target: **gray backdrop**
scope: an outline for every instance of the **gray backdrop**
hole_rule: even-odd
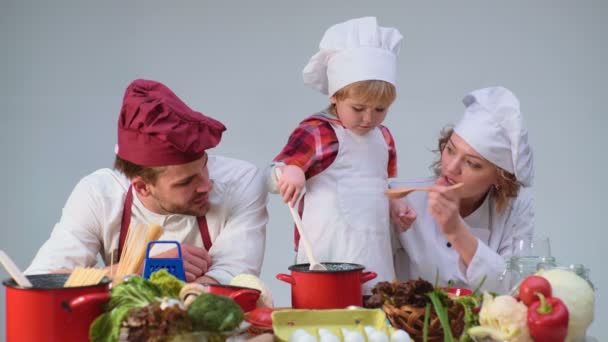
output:
[[[401,178],[426,177],[439,128],[458,119],[464,110],[459,100],[466,91],[499,83],[512,89],[520,98],[536,156],[537,231],[550,236],[553,250],[559,262],[586,264],[598,289],[596,319],[590,333],[601,340],[608,339],[608,330],[599,323],[607,321],[606,294],[608,276],[601,260],[607,258],[602,232],[605,228],[606,156],[603,138],[607,127],[605,108],[598,105],[605,100],[608,52],[605,35],[608,31],[606,3],[599,1],[420,2],[286,1],[189,1],[38,1],[0,0],[0,99],[2,108],[0,128],[1,229],[0,246],[25,269],[59,217],[63,205],[77,180],[96,169],[111,166],[116,138],[116,122],[125,86],[136,77],[163,81],[193,107],[224,122],[228,129],[220,146],[213,153],[244,159],[263,167],[279,152],[292,129],[307,115],[325,106],[328,99],[301,84],[301,69],[316,50],[322,34],[330,25],[355,17],[376,15],[382,25],[398,27],[405,37],[399,62],[399,95],[386,120],[397,142]],[[278,306],[290,305],[289,286],[275,279],[276,273],[285,272],[292,261],[292,227],[288,211],[276,195],[269,202],[270,219],[262,278],[270,286]],[[4,317],[0,335],[4,336]],[[1,279],[8,275],[1,269]],[[4,290],[0,302],[4,307]]]

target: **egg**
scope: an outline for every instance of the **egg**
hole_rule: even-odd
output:
[[[374,327],[370,326],[365,326],[364,329],[365,332],[368,337],[369,339],[369,337],[372,333],[376,331],[376,329]]]
[[[340,339],[334,334],[330,331],[326,329],[321,329],[323,328],[319,329],[319,334],[320,338],[319,341],[322,342],[340,342]]]
[[[388,337],[384,332],[379,331],[375,330],[370,334],[368,334],[368,342],[389,342]]]
[[[411,339],[408,333],[403,330],[399,329],[394,331],[391,336],[391,342],[409,342],[412,340]]]
[[[343,329],[344,338],[344,342],[365,342],[365,339],[362,334],[356,331],[350,331],[346,329]]]
[[[289,338],[289,342],[316,342],[316,338],[303,329],[297,329],[291,334]]]

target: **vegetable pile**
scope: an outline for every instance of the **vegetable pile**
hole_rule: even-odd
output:
[[[158,342],[171,341],[175,338],[193,332],[223,333],[236,329],[244,319],[243,311],[232,299],[208,293],[203,293],[194,298],[188,308],[178,297],[185,284],[163,269],[152,274],[148,280],[138,276],[133,276],[113,287],[110,292],[111,296],[104,313],[97,318],[90,327],[89,334],[90,339],[95,342],[126,341],[154,341]]]
[[[593,290],[587,281],[570,271],[559,269],[553,269],[524,279],[519,286],[517,296],[502,295],[495,297],[488,293],[484,293],[483,302],[479,317],[479,325],[468,329],[469,335],[479,338],[488,338],[498,341],[521,342],[570,342],[584,339],[585,333],[587,328],[593,320],[594,300],[594,294]]]

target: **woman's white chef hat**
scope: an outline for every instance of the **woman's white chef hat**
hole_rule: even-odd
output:
[[[320,51],[313,56],[303,70],[304,83],[318,90],[323,94],[332,95],[337,91],[347,85],[355,82],[367,80],[382,80],[395,85],[397,73],[397,58],[400,43],[403,37],[397,29],[378,26],[376,17],[364,17],[347,21],[330,27],[325,33],[319,45]]]
[[[528,134],[525,128],[520,110],[520,102],[511,91],[500,86],[474,90],[462,99],[466,107],[463,117],[453,130],[486,159],[505,170],[514,174],[519,182],[528,187],[532,185],[534,173],[533,153],[528,141]]]

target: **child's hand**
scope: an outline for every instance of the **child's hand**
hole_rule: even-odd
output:
[[[292,207],[294,207],[301,194],[304,188],[306,179],[304,173],[300,167],[292,165],[287,165],[281,168],[282,174],[281,178],[277,180],[280,195],[283,197],[284,201]]]
[[[390,199],[390,215],[393,222],[398,232],[404,232],[408,230],[411,226],[415,220],[417,216],[416,212],[399,199]]]

